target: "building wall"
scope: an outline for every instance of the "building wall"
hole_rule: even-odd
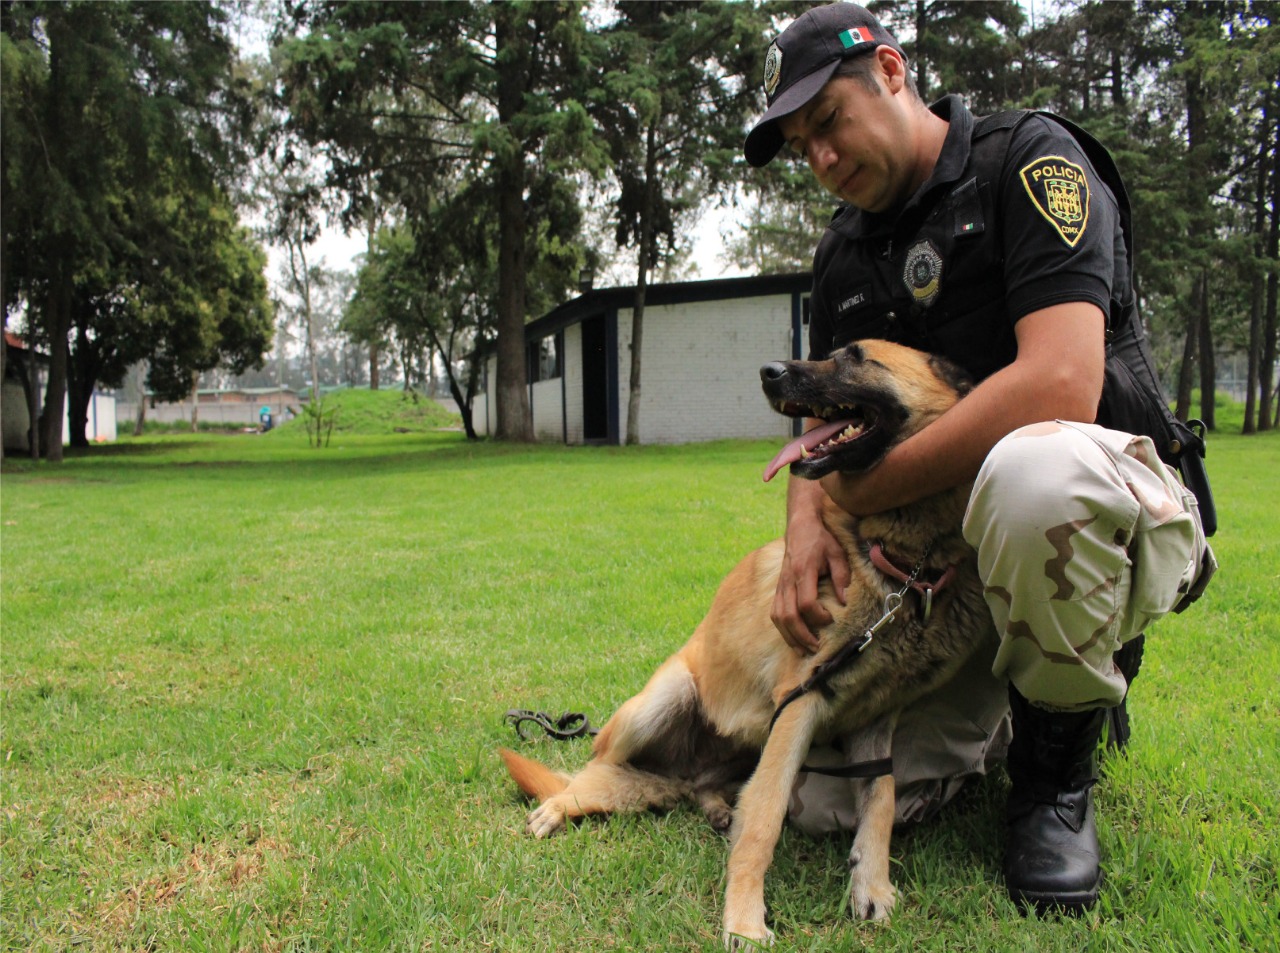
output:
[[[769,361],[791,357],[791,298],[790,294],[645,308],[640,417],[641,443],[678,443],[727,438],[790,437],[791,422],[770,409],[760,389],[759,366]],[[618,312],[620,433],[625,434],[629,389],[632,312],[628,309]]]
[[[117,439],[116,401],[115,396],[93,393],[86,411],[87,421],[85,435],[90,442],[111,442]],[[66,404],[64,404],[63,443],[69,442],[69,422]]]
[[[2,436],[4,448],[17,451],[29,451],[28,432],[30,425],[30,418],[27,407],[25,393],[21,385],[15,381],[7,380],[3,382],[3,390],[0,396],[0,414],[2,414]]]
[[[563,438],[564,428],[562,392],[562,381],[559,377],[534,383],[531,388],[531,398],[534,434],[536,440],[548,442],[560,442]]]
[[[645,317],[643,375],[640,415],[641,443],[681,443],[728,438],[791,437],[791,422],[771,410],[760,391],[759,368],[763,363],[791,357],[792,298],[788,293],[774,296],[646,307]],[[564,329],[563,378],[536,383],[532,389],[534,428],[537,439],[582,444],[584,431],[582,337],[580,324]],[[617,386],[620,438],[625,439],[629,392],[632,310],[622,309],[617,318],[618,349]],[[475,399],[473,421],[478,434],[485,435],[496,429],[496,357],[488,358],[488,391]]]
[[[478,436],[489,436],[496,427],[495,411],[496,403],[495,389],[497,377],[496,356],[491,356],[487,359],[485,373],[486,389],[475,396],[472,407],[473,427]]]
[[[200,402],[198,406],[198,420],[202,422],[224,424],[239,424],[249,427],[258,427],[260,407],[265,403],[269,406],[277,424],[287,418],[287,409],[291,409],[296,416],[300,411],[300,404],[295,398],[284,401],[245,401],[210,403]],[[184,402],[149,404],[146,410],[146,420],[163,423],[190,422],[193,404],[189,400]],[[137,402],[121,402],[119,409],[120,419],[132,421],[136,419]]]
[[[562,365],[564,369],[565,434],[565,442],[574,445],[581,445],[584,440],[582,340],[581,325],[572,325],[563,331],[564,350]]]

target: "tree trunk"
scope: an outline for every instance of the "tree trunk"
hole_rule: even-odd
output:
[[[48,379],[44,402],[43,426],[41,442],[45,456],[50,462],[63,462],[63,422],[67,382],[68,338],[71,306],[69,269],[64,258],[55,267],[54,278],[47,297],[46,327],[49,335],[50,362]]]
[[[367,230],[366,261],[372,263],[376,234],[380,226],[381,210],[375,201],[369,205],[367,220]],[[370,390],[375,391],[379,390],[379,347],[377,341],[370,341],[368,354]]]
[[[1178,382],[1175,410],[1177,418],[1184,421],[1189,418],[1192,398],[1192,383],[1194,378],[1196,355],[1199,336],[1199,312],[1198,302],[1204,286],[1204,277],[1203,272],[1194,279],[1192,306],[1186,310],[1186,320],[1184,344]]]
[[[1187,155],[1186,160],[1188,189],[1186,200],[1194,236],[1203,236],[1193,247],[1193,253],[1207,254],[1203,244],[1213,233],[1207,196],[1202,194],[1202,185],[1207,179],[1205,131],[1206,122],[1203,86],[1200,75],[1193,69],[1186,74]],[[1200,340],[1201,313],[1207,294],[1207,266],[1202,264],[1195,277],[1191,299],[1185,312],[1186,330],[1175,412],[1179,419],[1186,421],[1191,412],[1194,365]],[[1200,361],[1212,361],[1212,355],[1200,353]]]
[[[1278,396],[1273,373],[1277,359],[1277,307],[1278,277],[1273,272],[1267,280],[1266,310],[1264,324],[1262,354],[1259,370],[1259,399],[1258,431],[1272,430],[1280,422],[1279,415],[1273,408],[1273,396]],[[1273,237],[1271,248],[1271,261],[1276,261],[1276,245]],[[1280,216],[1280,211],[1273,211],[1273,234],[1275,217]]]
[[[28,341],[26,384],[29,412],[29,425],[28,436],[30,458],[37,461],[41,456],[42,424],[42,414],[38,364],[35,358],[34,344]]]
[[[450,363],[446,362],[445,366],[448,387],[453,398],[458,407],[463,423],[465,433],[468,440],[477,440],[478,436],[475,431],[473,422],[472,403],[474,395],[474,382],[476,375],[473,367],[469,373],[468,386],[465,393],[456,378]],[[472,357],[472,363],[477,362],[478,358]]]
[[[0,314],[0,391],[2,391],[5,378],[5,372],[8,360],[4,321],[7,315]],[[4,285],[4,280],[7,276],[7,242],[0,237],[0,301],[5,300],[2,291]],[[4,458],[4,442],[2,430],[0,433],[0,464]],[[0,398],[0,419],[3,419],[3,400]]]
[[[8,230],[0,228],[0,391],[3,391],[3,383],[6,379],[5,372],[8,364],[7,341],[5,334],[7,330],[7,309],[3,308],[2,302],[8,301],[10,297],[8,293],[10,276]],[[4,458],[3,435],[0,431],[0,463]],[[3,402],[0,398],[0,420],[3,415]]]
[[[68,442],[71,447],[83,449],[89,446],[87,435],[88,409],[92,398],[98,370],[97,361],[91,357],[92,347],[82,329],[85,322],[81,320],[76,334],[77,344],[75,350],[69,354],[68,364],[67,403]]]
[[[146,414],[146,373],[140,364],[137,368],[137,408],[134,425],[133,436],[138,437],[142,436],[145,428]]]
[[[1274,381],[1273,374],[1277,358],[1277,274],[1273,271],[1268,273],[1262,349],[1259,371],[1259,401],[1258,430],[1263,431],[1272,429],[1277,423],[1277,414],[1272,405]],[[1270,181],[1270,220],[1267,241],[1267,260],[1274,265],[1280,257],[1280,122],[1276,122],[1273,129],[1274,139],[1272,145]]]
[[[1247,378],[1244,417],[1242,428],[1242,434],[1251,434],[1256,431],[1257,399],[1259,360],[1261,349],[1262,302],[1265,286],[1261,275],[1254,275],[1250,295],[1249,337],[1247,355]]]
[[[1245,406],[1242,433],[1251,434],[1256,431],[1257,393],[1262,342],[1262,318],[1265,281],[1260,269],[1252,279],[1250,293],[1249,335],[1247,349],[1247,376]],[[1259,267],[1265,264],[1266,187],[1269,165],[1267,161],[1270,130],[1268,126],[1270,113],[1269,109],[1264,112],[1257,161],[1257,174],[1254,199],[1253,254]]]
[[[192,381],[191,398],[192,402],[191,425],[191,433],[198,433],[199,413],[199,400],[198,396],[199,382],[199,372],[192,372]]]
[[[929,102],[928,95],[928,79],[925,61],[927,57],[923,48],[928,29],[928,14],[926,0],[916,0],[915,11],[916,55],[916,74],[917,90],[921,99],[925,102]]]
[[[1200,300],[1199,329],[1200,413],[1200,417],[1209,431],[1215,430],[1216,353],[1213,341],[1209,302],[1209,278],[1207,270],[1204,275],[1204,292]]]
[[[87,428],[88,409],[93,395],[93,387],[77,380],[74,375],[69,378],[67,392],[67,404],[68,444],[74,448],[83,449],[88,447]]]
[[[643,348],[643,324],[647,290],[647,283],[651,262],[650,252],[653,241],[654,194],[656,171],[656,130],[661,118],[656,116],[649,124],[646,139],[646,156],[644,194],[640,217],[638,269],[637,283],[633,303],[630,372],[626,445],[640,444],[640,412]]]
[[[496,439],[529,442],[532,438],[524,325],[524,226],[523,167],[503,169],[499,176],[501,231],[500,235],[497,322]]]
[[[516,139],[510,123],[522,107],[527,64],[522,64],[520,29],[519,11],[509,5],[494,5],[495,36],[499,69],[497,108],[499,124],[511,139],[504,154],[498,155],[499,238],[497,326],[496,439],[529,442],[533,437],[529,397],[525,340],[526,270],[525,250],[526,230],[524,144]]]

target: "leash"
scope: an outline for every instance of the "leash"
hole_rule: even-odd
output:
[[[557,740],[569,740],[586,735],[593,736],[600,730],[591,726],[585,714],[566,711],[554,720],[547,713],[521,709],[511,709],[506,712],[504,717],[511,724],[520,738],[525,741],[531,740],[521,726],[526,722],[532,722],[544,730],[546,734]]]
[[[932,549],[931,543],[909,573],[903,573],[884,556],[880,543],[872,545],[872,561],[879,569],[902,583],[902,588],[886,596],[882,616],[866,629],[860,637],[851,640],[813,670],[807,678],[788,693],[777,706],[769,724],[770,735],[780,716],[788,705],[812,691],[817,690],[829,698],[834,694],[828,684],[832,677],[861,656],[874,640],[876,634],[895,618],[903,603],[906,592],[914,588],[926,594],[924,616],[926,623],[932,607],[932,592],[954,577],[954,567],[950,565],[939,582],[931,585],[916,582]],[[892,759],[886,758],[841,767],[831,768],[804,765],[800,770],[834,777],[853,778],[870,778],[892,773]],[[881,563],[889,567],[890,571],[881,568]]]

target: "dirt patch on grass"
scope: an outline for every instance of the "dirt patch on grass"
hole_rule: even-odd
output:
[[[212,909],[223,907],[243,893],[249,891],[271,864],[287,860],[294,853],[287,843],[271,837],[262,837],[250,843],[204,843],[196,845],[180,863],[163,873],[126,888],[97,906],[94,919],[101,924],[103,935],[119,939],[126,935],[139,918],[150,912],[170,909],[182,903],[197,904]]]

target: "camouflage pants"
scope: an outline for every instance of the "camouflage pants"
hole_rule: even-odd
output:
[[[1002,758],[1010,736],[1005,684],[1011,681],[1025,698],[1040,706],[1060,710],[1078,710],[1117,705],[1128,687],[1112,659],[1117,648],[1205,586],[1217,565],[1204,537],[1195,498],[1158,458],[1149,439],[1086,424],[1051,422],[1022,428],[1003,439],[991,452],[976,480],[964,524],[965,537],[975,548],[996,638],[951,683],[907,709],[891,732],[873,730],[828,749],[814,749],[809,764],[840,764],[892,755],[898,790],[898,821],[917,820],[934,812],[972,776],[982,774]],[[799,827],[815,833],[849,827],[852,782],[802,773],[793,792],[791,818]]]

